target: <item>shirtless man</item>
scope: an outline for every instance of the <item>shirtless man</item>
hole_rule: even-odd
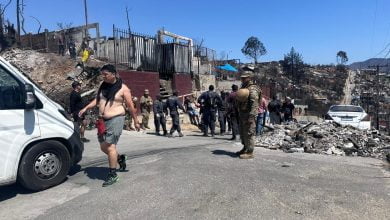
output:
[[[126,155],[118,155],[116,147],[123,129],[125,114],[125,109],[124,105],[125,103],[134,121],[135,128],[139,131],[140,127],[136,114],[136,110],[133,103],[131,93],[128,87],[124,84],[117,74],[115,67],[110,64],[105,64],[100,71],[104,81],[101,85],[98,91],[97,97],[79,112],[79,116],[82,116],[87,110],[99,105],[99,118],[103,119],[106,128],[102,135],[97,134],[101,149],[108,156],[109,164],[109,173],[106,180],[103,184],[103,187],[111,185],[118,181],[119,178],[116,172],[117,164],[121,165],[119,171],[124,171],[126,168]]]

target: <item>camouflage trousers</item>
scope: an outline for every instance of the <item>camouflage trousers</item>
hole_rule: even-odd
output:
[[[256,125],[256,116],[250,116],[249,113],[240,113],[239,115],[239,119],[240,135],[241,141],[244,146],[244,149],[246,153],[252,153],[254,150],[255,143]]]
[[[142,114],[142,125],[140,125],[144,128],[148,128],[149,120],[150,113],[146,112],[145,112],[143,113]]]

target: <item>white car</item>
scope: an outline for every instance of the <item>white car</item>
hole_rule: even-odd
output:
[[[362,129],[370,129],[371,125],[370,116],[366,113],[362,107],[353,105],[332,105],[329,110],[325,116],[325,121],[334,121],[340,124],[345,125],[350,125],[357,128]]]
[[[76,164],[81,160],[84,147],[80,139],[78,128],[69,118],[62,107],[49,98],[29,79],[1,57],[0,58],[0,186],[3,185],[11,184],[17,181],[27,188],[35,191],[42,190],[61,183],[65,180],[71,166]]]

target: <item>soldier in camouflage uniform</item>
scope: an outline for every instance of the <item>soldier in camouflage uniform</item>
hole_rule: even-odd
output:
[[[152,109],[153,105],[153,101],[151,97],[149,95],[149,90],[147,89],[145,89],[144,93],[144,97],[143,95],[140,100],[140,105],[142,116],[142,123],[141,128],[144,129],[150,129],[148,125],[149,123],[149,119],[150,113]]]
[[[237,102],[239,115],[239,119],[240,135],[242,143],[244,146],[242,150],[237,153],[241,159],[249,159],[254,157],[253,154],[255,142],[256,124],[256,119],[258,112],[259,104],[259,100],[261,100],[261,89],[257,85],[253,83],[252,79],[253,75],[253,68],[247,67],[242,68],[244,71],[241,76],[242,85],[241,89],[248,89],[249,93],[248,97],[243,100]]]

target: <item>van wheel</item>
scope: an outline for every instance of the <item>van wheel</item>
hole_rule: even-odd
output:
[[[70,155],[66,147],[62,143],[52,140],[41,142],[28,149],[22,157],[19,167],[18,172],[18,180],[24,187],[34,191],[38,191],[60,184],[66,177],[69,171],[70,167]]]

